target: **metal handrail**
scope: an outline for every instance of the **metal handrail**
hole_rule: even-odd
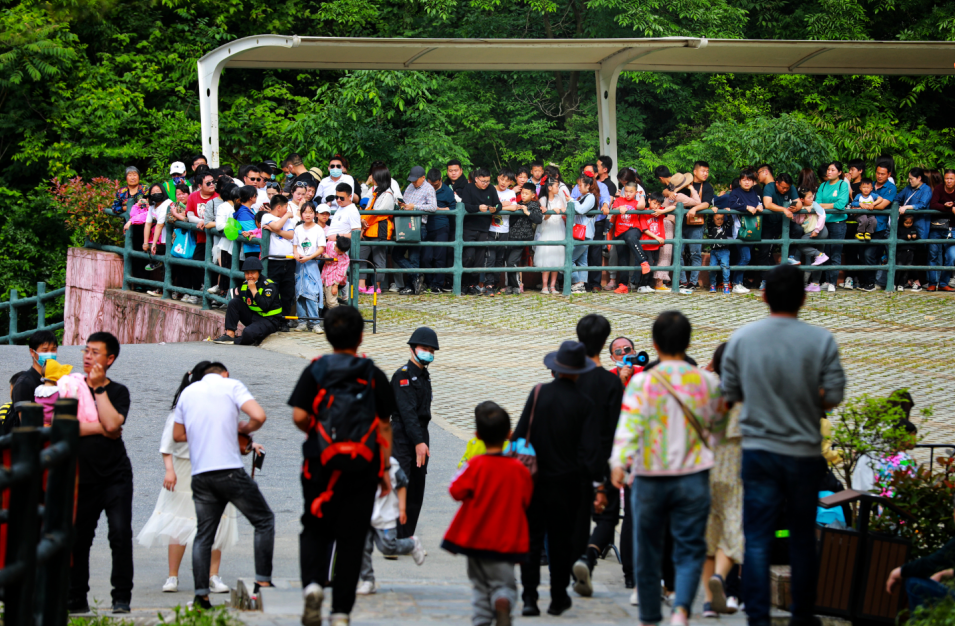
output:
[[[9,310],[9,325],[8,334],[0,337],[0,343],[6,342],[11,345],[17,340],[27,338],[39,330],[47,330],[54,331],[64,328],[64,321],[46,324],[46,302],[66,296],[66,287],[46,292],[46,282],[37,282],[37,295],[25,298],[20,298],[16,289],[11,289],[9,293],[9,300],[0,304],[0,312]],[[37,327],[27,331],[18,331],[18,319],[17,308],[35,306],[37,310]]]

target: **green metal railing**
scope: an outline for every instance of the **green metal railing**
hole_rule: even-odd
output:
[[[208,289],[217,283],[219,274],[229,276],[231,290],[244,282],[244,275],[240,268],[240,251],[243,244],[259,245],[264,272],[267,276],[269,253],[269,237],[245,239],[241,237],[232,242],[231,263],[230,268],[222,268],[214,262],[212,236],[225,236],[223,232],[213,229],[204,229],[207,239],[202,260],[179,258],[172,254],[172,243],[175,230],[182,229],[194,232],[198,230],[194,223],[178,221],[166,224],[166,236],[165,253],[160,258],[140,250],[134,250],[131,229],[126,231],[123,247],[86,241],[86,247],[116,253],[122,256],[124,261],[123,280],[123,289],[128,290],[133,286],[143,286],[162,291],[162,299],[170,298],[173,292],[200,298],[202,309],[210,309],[213,302],[223,305],[227,304],[229,299],[226,295],[209,294]],[[198,267],[203,269],[203,284],[201,291],[173,285],[172,267]],[[163,281],[139,278],[132,276],[132,260],[137,258],[144,260],[162,260],[165,269]]]
[[[8,334],[0,337],[0,343],[14,344],[18,340],[27,338],[38,330],[47,330],[54,331],[64,328],[64,321],[46,324],[46,302],[60,298],[65,297],[66,289],[62,288],[49,292],[45,291],[47,286],[45,282],[38,282],[37,287],[37,295],[20,299],[16,289],[11,289],[9,293],[9,300],[0,304],[0,312],[9,311],[9,327]],[[37,328],[25,331],[18,331],[18,309],[25,307],[35,307],[37,311]]]
[[[359,230],[352,231],[351,239],[348,302],[357,308],[359,301],[358,280],[373,274],[447,274],[451,276],[454,293],[461,293],[462,277],[465,273],[496,273],[554,271],[563,273],[563,293],[570,296],[573,271],[636,271],[636,266],[577,267],[573,263],[574,249],[579,246],[625,245],[624,240],[574,240],[572,233],[573,217],[577,215],[572,201],[568,206],[564,239],[548,241],[507,241],[463,242],[464,219],[470,215],[459,202],[455,209],[441,212],[442,216],[454,217],[454,238],[447,242],[417,242],[409,243],[361,239]],[[229,276],[231,288],[243,283],[243,274],[240,270],[240,246],[244,243],[260,244],[264,271],[267,276],[269,257],[269,237],[247,240],[241,238],[233,242],[231,267],[223,268],[214,263],[211,236],[225,236],[220,230],[206,230],[207,242],[203,259],[183,259],[172,256],[173,231],[178,228],[195,231],[195,224],[184,222],[166,224],[166,252],[161,258],[166,269],[163,281],[132,277],[132,259],[157,259],[148,253],[132,249],[132,233],[127,231],[123,247],[88,242],[86,246],[123,255],[124,262],[123,289],[140,286],[161,289],[163,299],[176,292],[201,298],[202,308],[207,310],[212,303],[227,304],[228,296],[211,294],[207,291],[222,274]],[[799,266],[804,271],[886,271],[887,291],[891,292],[897,270],[896,253],[898,245],[955,245],[953,240],[928,239],[911,242],[898,241],[896,232],[900,214],[897,202],[884,212],[891,218],[891,228],[887,239],[869,241],[824,239],[792,239],[788,223],[784,218],[780,238],[750,242],[739,240],[720,240],[721,245],[734,246],[780,245],[783,262],[788,258],[791,246],[814,245],[885,246],[886,262],[880,265],[841,265]],[[487,248],[529,246],[564,246],[564,264],[550,267],[463,267],[463,250],[468,247]],[[369,263],[360,262],[361,249],[366,246],[446,247],[452,251],[452,263],[446,268],[371,268]],[[673,238],[665,240],[665,244],[673,244],[672,264],[652,266],[653,270],[672,272],[676,279],[672,281],[672,291],[679,292],[679,273],[686,271],[719,271],[713,266],[684,266],[681,251],[684,244],[711,244],[713,240],[683,238],[686,211],[682,204],[677,204],[673,212],[675,219]],[[173,286],[171,267],[199,267],[204,270],[202,290]],[[429,216],[433,212],[394,210],[390,211],[359,211],[363,215]],[[955,266],[904,266],[905,271],[955,271]],[[729,265],[731,271],[767,271],[776,265]],[[920,211],[913,213],[919,217],[942,215],[934,211]],[[874,214],[873,210],[846,210],[845,214]],[[720,209],[717,213],[727,215],[744,215],[739,211]],[[652,214],[649,210],[627,212],[631,214]],[[699,213],[708,216],[713,214],[711,208]],[[595,217],[601,213],[595,210],[586,214]],[[43,296],[49,300],[60,290]],[[552,210],[544,215],[556,215]]]
[[[455,216],[454,240],[446,242],[403,243],[394,241],[360,240],[360,230],[352,232],[351,255],[358,259],[361,246],[390,246],[445,247],[453,250],[453,262],[449,268],[378,268],[377,272],[383,274],[447,274],[453,277],[453,293],[460,294],[463,273],[484,273],[557,271],[563,273],[563,295],[571,295],[572,272],[598,271],[596,267],[574,266],[573,253],[576,246],[626,245],[623,240],[574,240],[572,233],[573,217],[577,215],[572,201],[566,210],[567,220],[564,239],[553,241],[505,241],[463,242],[464,217],[476,215],[467,213],[460,202],[454,211],[442,211],[441,216]],[[913,242],[901,242],[894,236],[899,222],[899,205],[894,203],[885,213],[890,216],[891,224],[890,236],[883,240],[843,240],[791,239],[788,222],[784,219],[780,239],[763,239],[758,242],[735,240],[720,240],[721,245],[738,246],[781,245],[783,263],[789,256],[790,246],[814,245],[819,247],[834,244],[839,245],[886,246],[886,265],[846,265],[798,266],[804,271],[885,271],[887,275],[887,291],[893,291],[896,269],[896,251],[899,244],[929,245],[953,245],[955,241],[926,239]],[[482,267],[464,268],[462,262],[464,247],[525,247],[528,246],[565,246],[564,265],[548,267]],[[686,239],[682,236],[687,209],[679,202],[672,213],[675,217],[674,238],[665,240],[665,244],[673,244],[673,259],[671,264],[652,266],[653,271],[673,272],[672,291],[679,292],[679,273],[686,271],[713,271],[721,269],[713,266],[688,266],[683,264],[681,251],[684,244],[712,244],[710,239]],[[356,287],[359,277],[371,273],[353,264],[350,269],[349,303],[357,303],[358,295]],[[360,211],[362,215],[428,216],[436,214],[422,211],[395,210],[391,211]],[[768,271],[776,265],[729,265],[730,271]],[[954,266],[905,266],[905,270],[954,271]],[[599,266],[599,271],[634,271],[638,266]],[[727,215],[749,215],[740,211],[720,209],[716,213]],[[918,211],[911,214],[921,217],[943,214],[933,211]],[[873,210],[846,210],[845,214],[874,214]],[[648,210],[626,212],[630,214],[653,214]],[[714,213],[711,208],[697,214],[708,216]],[[587,212],[589,216],[601,215],[598,210]],[[552,210],[544,215],[556,215]]]

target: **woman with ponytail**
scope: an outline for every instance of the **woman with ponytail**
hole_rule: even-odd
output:
[[[185,374],[175,394],[161,438],[160,450],[166,470],[163,485],[153,513],[137,537],[139,544],[148,548],[157,543],[168,546],[169,576],[162,588],[164,592],[178,592],[178,572],[187,544],[193,540],[197,531],[197,517],[192,497],[191,484],[192,467],[189,454],[189,443],[178,443],[173,440],[174,409],[183,390],[189,385],[202,379],[205,371],[212,363],[208,361],[202,361]],[[220,579],[219,572],[222,550],[237,544],[239,537],[236,510],[230,503],[224,511],[214,542],[210,570],[210,592],[215,593],[228,593],[231,589]],[[262,449],[258,444],[252,444],[258,450]]]

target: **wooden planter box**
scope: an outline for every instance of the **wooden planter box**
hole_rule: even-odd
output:
[[[771,595],[771,605],[781,610],[790,611],[792,601],[791,592],[791,575],[790,566],[786,565],[773,565],[770,569]]]

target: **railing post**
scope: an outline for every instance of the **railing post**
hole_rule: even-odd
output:
[[[68,620],[67,601],[69,586],[69,572],[74,534],[72,515],[74,510],[79,429],[77,418],[77,402],[74,398],[56,401],[54,408],[54,420],[51,425],[50,438],[51,445],[66,443],[70,451],[69,457],[64,463],[49,467],[44,504],[43,533],[44,540],[58,541],[61,547],[44,563],[40,565],[35,607],[36,621],[44,626],[66,626]]]
[[[36,428],[14,428],[12,435],[11,462],[10,472],[22,478],[9,489],[9,518],[7,534],[7,567],[14,565],[21,568],[21,575],[17,581],[7,585],[4,590],[5,613],[4,626],[33,626],[33,599],[36,582],[36,562],[39,531],[38,510],[42,476],[39,460],[41,445],[41,433]],[[22,408],[24,412],[36,410],[42,414],[42,407],[32,402]]]
[[[270,235],[263,234],[263,237],[260,238],[260,257],[263,267],[263,273],[268,277],[269,258],[268,260],[269,252]]]
[[[674,230],[674,242],[672,245],[672,262],[673,268],[671,276],[671,292],[679,293],[682,268],[682,251],[683,225],[685,218],[685,208],[682,202],[678,202],[673,213],[675,217]]]
[[[354,262],[349,264],[348,276],[349,290],[347,299],[350,306],[357,308],[359,303],[358,282],[360,278],[360,263]],[[351,233],[349,257],[353,261],[360,261],[360,247],[361,229],[355,229]],[[377,289],[377,284],[373,286]]]
[[[788,264],[790,241],[790,228],[792,224],[792,221],[786,223],[783,219],[783,226],[781,229],[781,237],[782,241],[781,248],[781,255],[780,264]],[[787,208],[791,205],[791,201],[787,200],[785,205]]]
[[[18,299],[18,294],[16,288],[10,290],[9,295],[9,301],[10,305],[9,310],[9,333],[8,344],[12,346],[15,342],[13,337],[18,331],[18,324],[16,303]]]
[[[890,208],[890,221],[888,229],[887,245],[886,252],[887,257],[886,278],[886,292],[895,292],[895,272],[898,231],[899,220],[900,216],[898,202],[893,202]]]
[[[124,234],[123,259],[123,290],[129,290],[130,288],[128,278],[131,274],[132,258],[130,253],[132,249],[132,231],[131,228],[126,230]]]
[[[571,295],[574,246],[575,241],[573,238],[573,228],[576,222],[576,216],[575,203],[571,201],[567,203],[566,214],[564,247],[565,251],[564,270],[564,282],[562,295],[567,296]]]
[[[46,321],[45,302],[43,301],[43,297],[46,293],[46,282],[37,282],[37,289],[36,303],[37,309],[37,329],[43,329],[46,325]]]
[[[230,294],[238,285],[238,279],[233,273],[240,271],[240,260],[241,252],[243,245],[238,239],[233,242],[233,251],[231,261],[231,271],[229,279]],[[227,293],[227,298],[229,298]]]
[[[164,225],[166,237],[166,241],[164,253],[164,279],[162,299],[170,299],[173,283],[173,266],[171,260],[172,256],[171,254],[174,234],[173,223],[168,222]]]
[[[466,214],[463,203],[457,203],[455,213],[455,226],[453,252],[452,277],[452,289],[454,295],[467,295],[462,293],[463,263],[463,233],[464,219]]]

